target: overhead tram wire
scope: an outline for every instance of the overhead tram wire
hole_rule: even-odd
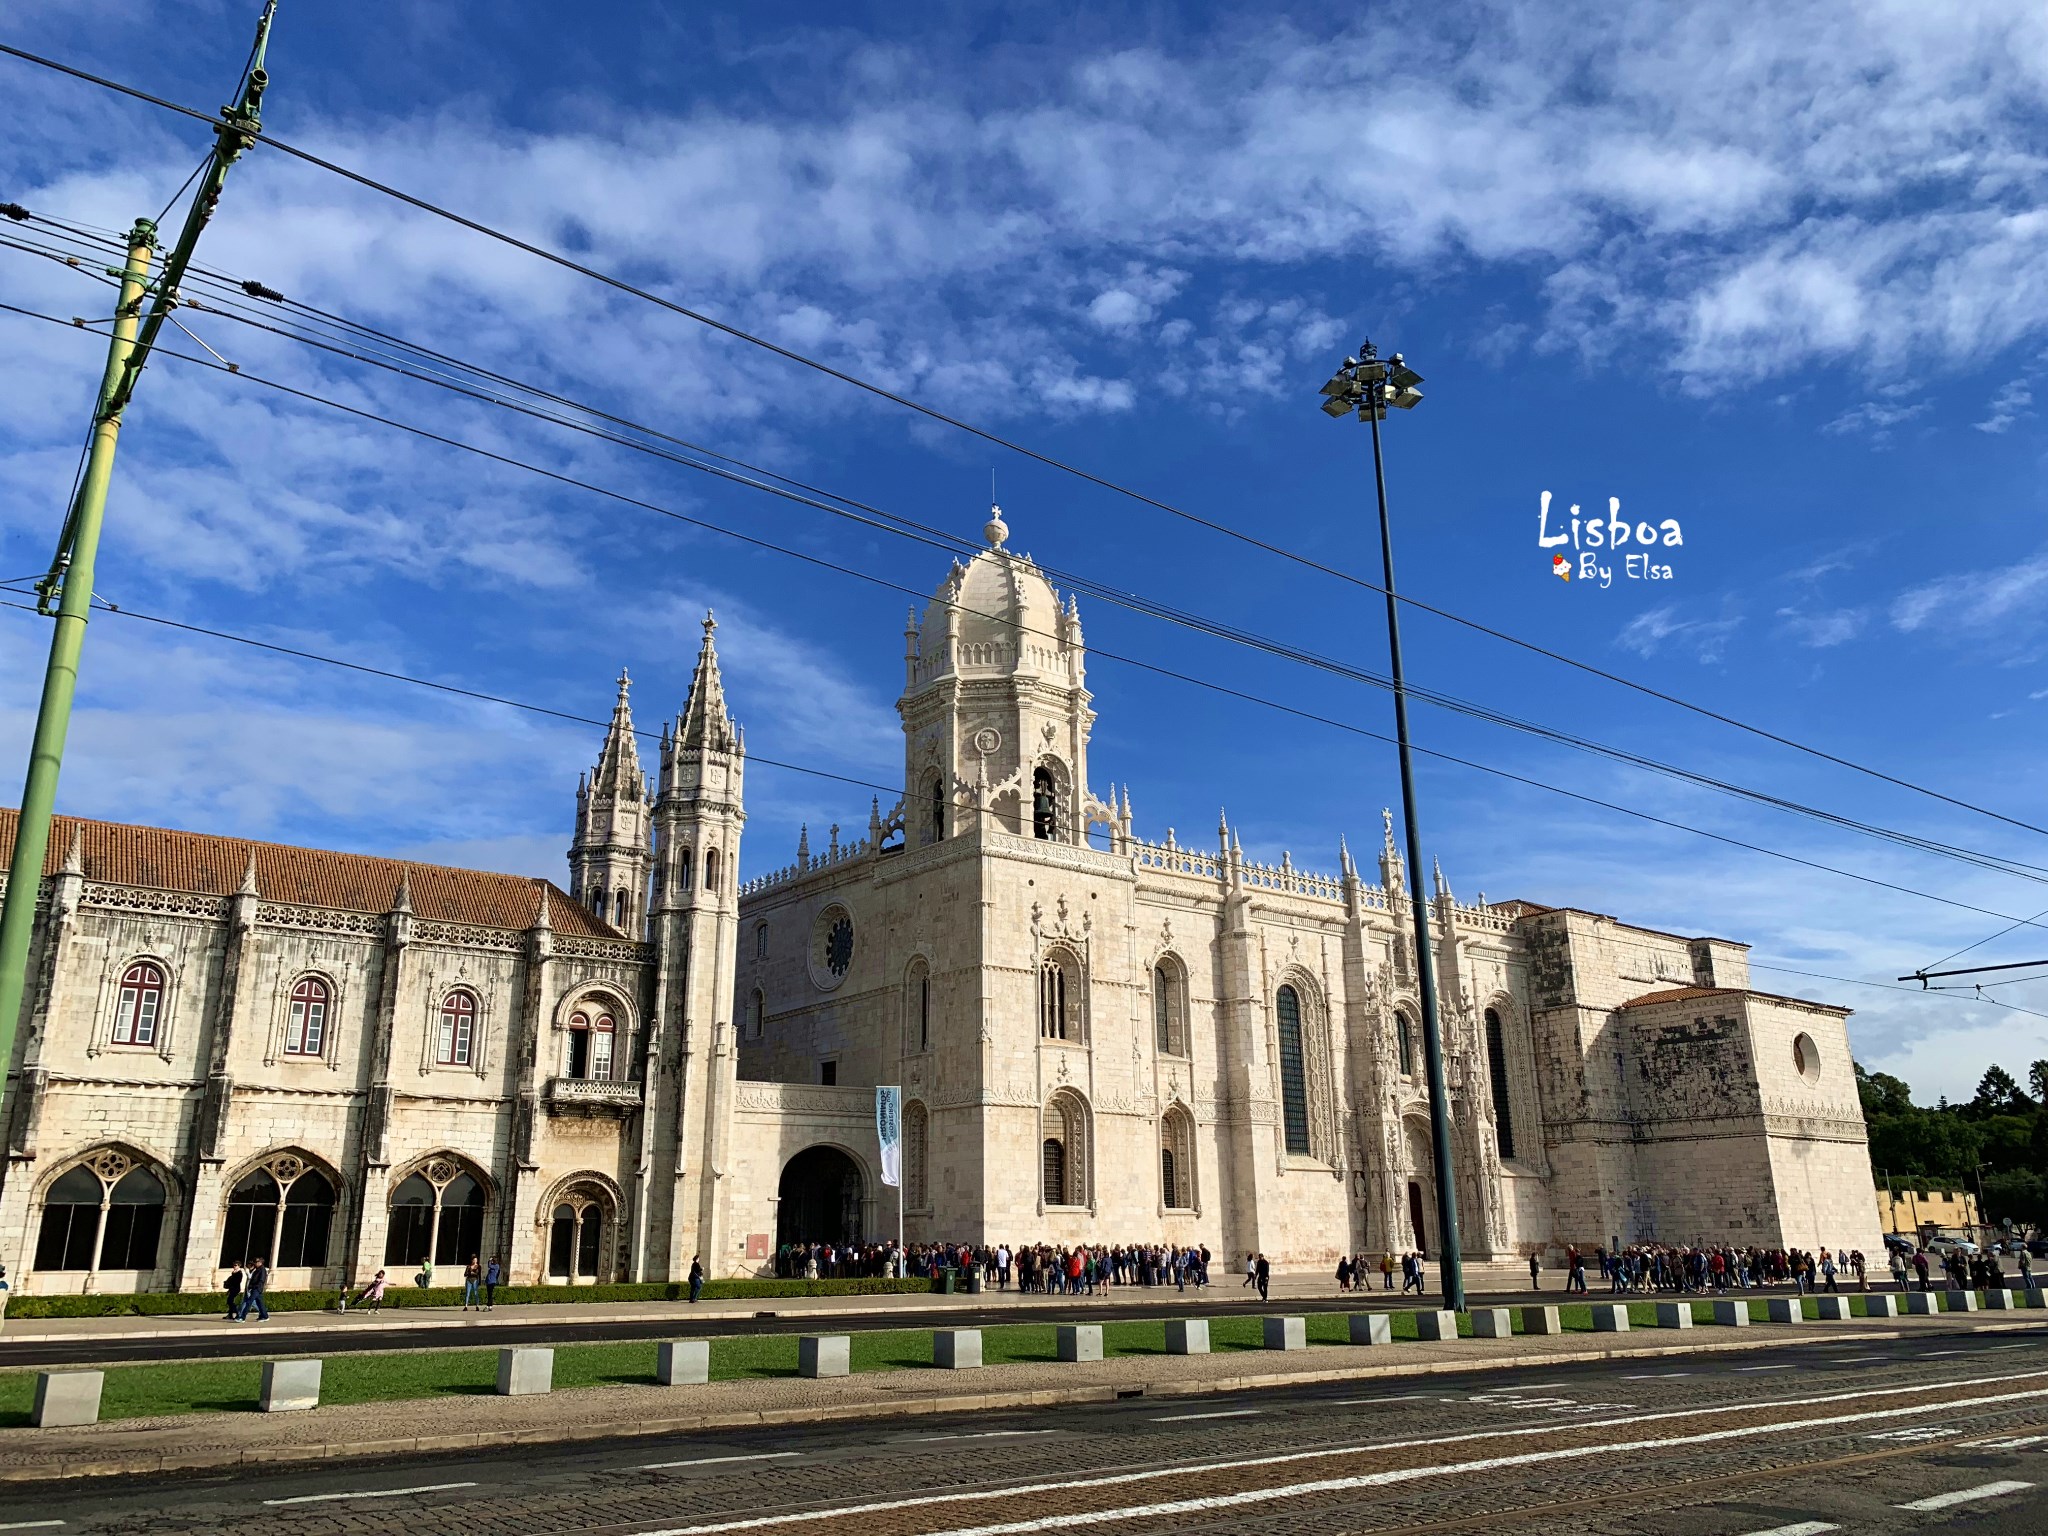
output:
[[[187,300],[190,307],[462,395],[772,494],[960,556],[979,548],[960,536],[723,454],[379,332],[371,333],[407,353],[424,354],[462,371],[617,425],[622,431],[602,429],[474,387],[459,379],[421,373],[403,363],[294,331],[257,315],[238,313],[245,304]],[[1409,694],[1448,711],[1527,734],[1629,766],[1922,852],[2046,884],[2048,869],[1868,823],[1527,720],[1434,689],[1410,687]],[[1078,591],[1138,613],[1384,690],[1392,685],[1384,676],[1249,631],[1153,601],[1058,567],[1044,566],[1044,573]],[[744,469],[750,474],[733,474],[621,434],[639,432]],[[208,280],[238,293],[255,285],[210,272]],[[323,317],[338,325],[367,330],[337,317]],[[781,486],[791,486],[809,494],[792,497]],[[780,485],[767,484],[749,475],[766,476]]]
[[[251,138],[299,161],[660,308],[1079,479],[1296,564],[1383,596],[1384,589],[1367,579],[1173,505],[971,423],[573,259],[321,157],[268,133],[255,133]],[[1395,595],[1396,601],[1668,704],[1807,755],[2024,830],[2048,836],[2048,829],[1877,769],[1692,702],[1451,611],[1411,597]],[[1,53],[211,126],[215,120],[205,112],[2,42]]]
[[[415,425],[385,417],[243,371],[237,375],[310,402],[448,446],[579,489],[642,508],[739,542],[916,598],[925,597],[916,589],[828,560],[697,519],[623,493],[450,438]],[[1666,828],[1686,832],[1729,846],[1803,867],[2008,922],[2048,926],[1873,876],[1865,875],[1663,817],[1439,750],[1418,746],[1414,749],[1433,758]],[[1357,725],[1136,658],[1092,647],[1089,654],[1095,659],[1112,661],[1223,696],[1384,744],[1394,739]],[[242,636],[108,606],[108,610],[173,628],[278,652],[290,649]],[[217,371],[228,372],[224,365],[160,346],[156,353]],[[310,653],[294,653],[369,674],[378,669]],[[398,674],[379,674],[449,692],[464,691]],[[907,789],[850,780],[906,799]],[[0,303],[0,309],[48,321],[52,318]],[[798,765],[777,764],[803,773]],[[976,613],[952,603],[959,612]],[[523,708],[518,701],[499,700]],[[537,712],[554,713],[532,705]]]
[[[1898,992],[1917,997],[1931,996],[1938,993],[1952,1000],[1967,1003],[1976,1002],[2048,1020],[2048,1013],[2004,1003],[1996,999],[1963,995],[1948,989],[1926,989],[1889,982],[1840,976],[1751,960],[1750,969],[1818,979],[1838,983]]]
[[[874,584],[920,601],[929,600],[927,595],[914,588],[861,572],[828,560],[732,530],[596,483],[579,479],[403,421],[353,406],[212,360],[163,348],[162,355],[219,372],[229,372],[277,391],[377,424],[382,425],[562,484],[615,500],[727,538]],[[1265,703],[1272,702],[1255,695],[1244,694],[1215,683],[1098,648],[1091,651],[1094,656],[1119,661],[1230,696]],[[1927,849],[2004,874],[2026,879],[2039,879],[2022,868],[2012,868],[1983,861],[1964,850],[1947,850],[1936,847]],[[712,473],[766,490],[785,499],[829,511],[836,510],[823,503],[773,486],[765,486],[714,468]],[[12,312],[54,324],[63,324],[55,317],[24,310],[17,306],[0,304],[0,311]],[[1834,873],[1846,873],[1829,866],[1803,860],[1771,850],[1764,851]],[[1968,910],[1981,912],[2011,922],[2010,915],[1959,903]],[[1670,825],[1711,837],[1721,836],[1677,822],[1665,822]],[[1913,889],[1862,876],[1850,876],[1908,892]],[[1308,712],[1290,711],[1324,723],[1342,724]],[[1592,797],[1574,795],[1594,804],[1613,809],[1612,803]],[[1757,846],[1732,839],[1721,839],[1746,848]],[[1526,783],[1537,782],[1506,773],[1502,775]],[[1467,761],[1445,754],[1434,754],[1456,762]],[[1389,740],[1370,732],[1360,732],[1377,740]],[[1660,822],[1661,818],[1643,816],[1647,821]],[[1049,634],[1040,638],[1057,639]],[[1288,708],[1274,703],[1275,708]]]

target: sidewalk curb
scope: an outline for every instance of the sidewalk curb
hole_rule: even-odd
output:
[[[534,1443],[551,1444],[788,1424],[903,1417],[1113,1401],[1130,1396],[1176,1398],[1331,1382],[1467,1374],[1476,1368],[1513,1369],[1736,1352],[1756,1352],[1761,1342],[1753,1336],[1738,1340],[1695,1340],[1652,1347],[1604,1347],[1477,1358],[1361,1365],[1281,1373],[1253,1373],[1202,1381],[1138,1381],[1059,1388],[956,1393],[838,1404],[687,1415],[322,1444],[96,1456],[88,1452],[55,1453],[41,1466],[0,1465],[0,1484],[49,1482],[84,1477],[143,1476],[161,1473],[456,1451]],[[1950,1338],[1969,1334],[2042,1331],[2039,1322],[2000,1322],[1957,1328],[1815,1331],[1773,1341],[1795,1347],[1908,1338]]]

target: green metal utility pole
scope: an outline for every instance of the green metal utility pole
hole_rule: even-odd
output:
[[[255,142],[268,77],[263,66],[276,0],[266,0],[236,105],[223,107],[216,142],[173,249],[156,284],[148,282],[149,261],[158,244],[155,222],[139,218],[130,233],[127,263],[116,273],[122,282],[109,351],[93,419],[86,466],[65,520],[50,570],[37,586],[40,612],[54,616],[54,629],[23,793],[0,925],[0,1126],[5,1126],[6,1080],[25,992],[27,966],[60,769],[92,598],[94,570],[118,437],[124,414],[158,332],[179,300],[178,290],[201,233],[214,212],[230,166]]]

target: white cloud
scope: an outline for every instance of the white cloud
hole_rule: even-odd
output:
[[[1787,607],[1779,609],[1776,616],[1782,621],[1781,627],[1802,644],[1815,648],[1829,648],[1846,643],[1862,634],[1870,615],[1863,609],[1843,609],[1811,611]]]
[[[1979,636],[1995,628],[2008,628],[2016,621],[2037,621],[2042,602],[2048,599],[2048,552],[1993,570],[1949,574],[1902,593],[1891,603],[1890,616],[1895,629],[1908,633],[1936,629]]]
[[[2014,379],[2003,386],[1992,399],[1989,406],[1989,414],[1985,419],[1974,424],[1977,430],[1990,434],[2003,434],[2017,421],[2032,415],[2033,394],[2026,379]]]
[[[1874,444],[1882,445],[1890,441],[1892,428],[1925,413],[1929,407],[1926,400],[1903,406],[1876,401],[1868,401],[1844,411],[1823,426],[1821,430],[1832,435],[1868,434]]]
[[[1741,625],[1741,615],[1730,611],[1715,619],[1681,617],[1679,605],[1667,605],[1644,611],[1629,621],[1617,636],[1617,644],[1647,658],[1667,647],[1691,652],[1703,665],[1720,661],[1730,638]]]

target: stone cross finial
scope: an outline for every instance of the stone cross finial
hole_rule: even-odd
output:
[[[1394,848],[1393,822],[1393,816],[1390,808],[1383,808],[1384,842],[1386,849],[1390,851]]]

